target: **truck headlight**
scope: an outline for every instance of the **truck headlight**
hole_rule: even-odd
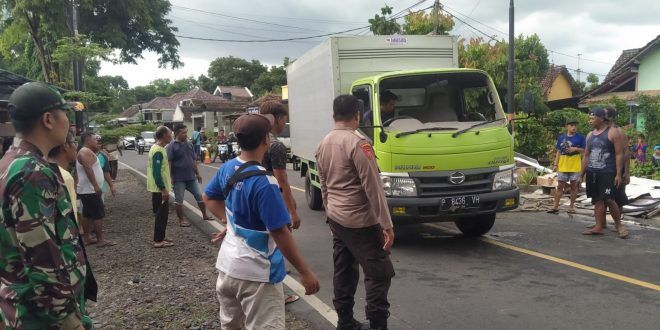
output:
[[[499,172],[495,175],[493,182],[492,189],[493,191],[500,190],[511,189],[513,186],[513,168],[508,170]]]
[[[381,176],[382,181],[384,190],[387,197],[417,197],[417,191],[415,183],[413,179],[409,178],[395,177],[385,176]]]

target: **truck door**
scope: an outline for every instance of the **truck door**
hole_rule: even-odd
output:
[[[374,133],[374,128],[364,127],[367,126],[373,126],[373,120],[372,103],[371,101],[372,97],[371,93],[372,89],[370,85],[359,85],[354,87],[351,92],[353,96],[357,97],[358,99],[362,101],[364,106],[360,113],[360,131],[366,136],[373,141]]]

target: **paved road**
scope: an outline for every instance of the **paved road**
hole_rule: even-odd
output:
[[[586,237],[579,234],[589,222],[588,218],[534,213],[512,212],[499,216],[491,233],[483,239],[464,239],[451,223],[396,227],[396,240],[392,255],[396,273],[390,293],[391,307],[390,329],[429,329],[450,328],[473,329],[521,329],[532,328],[546,329],[569,328],[573,329],[604,328],[658,329],[660,319],[660,230],[632,226],[630,240],[619,240],[612,232],[603,237]],[[296,239],[305,257],[320,278],[322,288],[317,296],[328,306],[332,306],[332,259],[330,234],[324,222],[324,213],[309,210],[306,206],[304,192],[293,190],[303,222],[301,229],[295,232]],[[328,321],[310,313],[313,308],[300,301],[293,311],[303,311],[301,317],[314,320],[319,329],[332,328]],[[134,151],[127,151],[121,161],[145,173],[146,156],[138,156]],[[364,288],[360,286],[356,302],[356,317],[364,319]],[[215,172],[213,166],[201,166],[201,173],[206,183]],[[303,180],[292,170],[289,174],[294,187],[303,187]]]

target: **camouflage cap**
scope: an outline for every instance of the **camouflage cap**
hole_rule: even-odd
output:
[[[17,119],[22,120],[36,118],[47,112],[57,109],[67,110],[71,109],[70,105],[66,103],[63,97],[55,87],[39,82],[29,82],[18,87],[11,95],[8,101],[8,107],[11,119]]]

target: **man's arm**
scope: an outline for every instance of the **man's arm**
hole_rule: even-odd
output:
[[[78,155],[78,160],[82,165],[86,175],[87,175],[88,179],[94,188],[95,192],[100,195],[102,192],[98,182],[96,180],[92,167],[99,159],[90,150],[82,149],[81,150]]]
[[[13,197],[9,199],[12,217],[15,222],[12,226],[6,228],[7,222],[3,222],[4,226],[0,230],[5,231],[16,241],[16,245],[23,260],[23,267],[22,274],[27,277],[29,284],[21,287],[23,299],[30,301],[37,310],[30,310],[24,315],[19,314],[19,318],[25,317],[31,324],[49,324],[66,329],[79,329],[82,325],[81,316],[76,298],[72,292],[70,279],[67,272],[59,271],[70,266],[64,258],[57,240],[52,234],[56,232],[55,223],[55,218],[57,214],[57,201],[53,199],[44,197],[43,190],[54,191],[57,186],[55,180],[44,173],[38,171],[32,173],[20,183],[16,182],[8,187],[6,194]],[[39,188],[29,186],[38,182]],[[53,320],[57,320],[58,324],[52,324]]]
[[[363,188],[368,197],[369,203],[383,229],[385,241],[384,250],[389,251],[394,241],[394,235],[393,226],[381,180],[379,170],[375,161],[375,156],[372,146],[365,140],[361,140],[356,145],[351,155]]]
[[[272,143],[270,150],[269,155],[273,169],[273,173],[277,181],[279,186],[282,191],[282,195],[292,220],[292,226],[294,229],[298,229],[301,221],[296,209],[297,207],[290,185],[288,182],[288,176],[286,170],[286,147],[280,143]]]
[[[203,200],[206,206],[206,209],[216,216],[222,224],[226,225],[227,223],[226,213],[225,209],[226,205],[224,200],[210,199],[204,192],[203,196]],[[213,234],[211,241],[214,244],[220,242],[225,236],[227,231],[226,227],[219,232]]]
[[[616,171],[615,184],[617,188],[623,183],[622,177],[625,172],[624,163],[624,158],[625,152],[624,150],[625,146],[623,145],[624,139],[620,130],[616,129],[617,130],[608,130],[608,136],[609,140],[613,143],[615,148],[616,162]]]
[[[104,156],[106,160],[105,164],[106,165],[102,168],[105,181],[108,185],[113,196],[114,197],[116,196],[116,192],[111,176],[111,167],[109,159],[109,155],[105,152],[104,151]]]
[[[317,164],[317,171],[319,176],[319,180],[321,185],[321,189],[323,204],[324,207],[327,211],[327,187],[325,173],[321,165],[320,159],[320,146],[317,150],[315,157]]]
[[[581,170],[579,180],[581,181],[585,174],[587,169],[588,164],[588,160],[590,156],[590,151],[588,147],[589,146],[588,142],[591,135],[591,132],[587,134],[585,145],[585,151],[582,157]]]
[[[271,236],[284,256],[296,269],[300,273],[302,285],[305,287],[305,295],[311,295],[317,293],[321,287],[315,274],[311,270],[301,255],[290,230],[285,226],[269,232]]]
[[[557,171],[557,168],[558,164],[561,154],[559,150],[557,150],[555,160],[553,163],[553,170],[556,171]]]

